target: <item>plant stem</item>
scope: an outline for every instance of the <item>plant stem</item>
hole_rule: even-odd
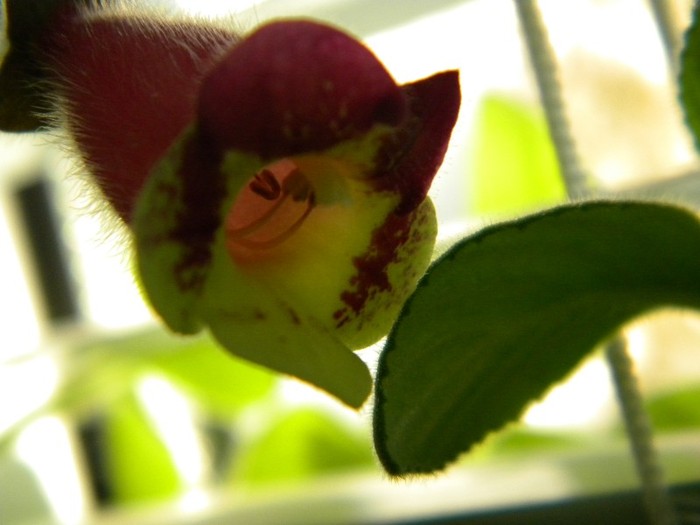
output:
[[[672,525],[676,522],[673,508],[664,483],[662,469],[657,459],[657,455],[654,449],[652,429],[640,395],[634,371],[634,364],[627,351],[624,339],[616,338],[606,346],[605,350],[617,396],[621,406],[626,429],[630,439],[638,473],[643,482],[644,497],[652,523],[662,525]]]
[[[676,523],[675,513],[664,481],[657,454],[653,444],[653,435],[648,415],[645,411],[641,394],[624,339],[620,335],[606,346],[605,353],[617,395],[638,473],[642,483],[644,499],[651,522],[656,525],[671,525]],[[583,198],[591,193],[589,181],[581,167],[566,115],[554,54],[549,43],[548,35],[535,0],[514,0],[537,84],[542,105],[548,122],[549,132],[555,147],[561,172],[570,198]]]
[[[533,0],[515,0],[520,23],[528,50],[540,97],[547,121],[550,135],[554,144],[559,166],[569,197],[578,198],[587,196],[590,192],[589,182],[580,164],[566,115],[558,75],[558,71],[554,56],[549,43],[547,32],[536,4]]]

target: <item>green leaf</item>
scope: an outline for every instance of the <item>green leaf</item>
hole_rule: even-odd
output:
[[[158,329],[150,328],[105,338],[89,337],[80,345],[73,348],[64,358],[71,364],[65,368],[61,386],[51,400],[38,409],[27,414],[0,435],[0,449],[10,443],[22,426],[32,419],[51,412],[63,412],[78,418],[105,410],[129,393],[136,378],[145,372],[156,371],[165,376],[196,402],[207,415],[227,419],[235,416],[243,409],[273,393],[277,382],[275,374],[229,355],[209,337],[187,337],[175,336]]]
[[[700,308],[700,224],[694,214],[676,207],[652,203],[592,202],[553,209],[541,214],[487,228],[457,244],[433,265],[404,309],[390,336],[379,363],[376,386],[375,445],[382,463],[390,474],[428,473],[442,468],[491,432],[518,418],[529,403],[542,396],[551,385],[566,376],[589,351],[616,332],[621,325],[640,314],[665,305]]]
[[[196,400],[200,406],[208,412],[227,418],[271,393],[278,378],[269,371],[231,356],[208,338],[199,338],[189,344],[165,353],[153,354],[150,364],[160,370],[170,379]]]
[[[149,329],[91,343],[80,351],[81,357],[71,368],[68,382],[57,400],[57,409],[72,411],[78,408],[81,403],[93,410],[112,402],[130,388],[135,378],[146,370],[156,370],[175,383],[209,413],[229,417],[272,392],[277,378],[272,373],[228,355],[209,337],[188,337],[174,336],[163,331]]]
[[[700,142],[700,4],[696,4],[693,14],[692,22],[685,36],[685,44],[680,61],[681,70],[679,79],[680,97],[685,113],[686,120],[695,137],[696,147]]]
[[[700,428],[700,386],[697,385],[676,391],[660,394],[649,400],[647,407],[654,430],[660,432],[675,432]]]
[[[566,193],[559,170],[555,151],[551,141],[544,117],[540,111],[521,102],[498,95],[489,95],[482,101],[476,120],[471,151],[471,177],[472,185],[470,193],[472,211],[477,214],[498,214],[520,212],[565,200]]]

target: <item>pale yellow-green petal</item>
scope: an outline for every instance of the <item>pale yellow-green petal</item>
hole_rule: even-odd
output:
[[[242,272],[232,259],[226,249],[224,228],[220,228],[210,248],[211,259],[206,266],[194,266],[192,278],[199,286],[183,286],[182,279],[177,277],[177,269],[187,255],[187,245],[177,241],[173,235],[183,204],[183,190],[180,169],[183,146],[175,146],[154,171],[139,201],[134,224],[139,269],[143,286],[153,307],[172,330],[182,333],[193,333],[208,325],[215,338],[231,353],[280,372],[298,377],[325,390],[351,406],[359,408],[371,391],[371,379],[367,366],[332,334],[300,304],[293,303],[261,275],[259,279]],[[261,166],[256,158],[243,154],[233,154],[228,156],[223,168],[228,177],[220,212],[223,219],[236,195]],[[186,133],[179,144],[184,145],[188,137]]]
[[[200,304],[199,314],[208,324],[215,338],[233,354],[278,371],[295,376],[325,390],[352,407],[360,407],[371,391],[371,377],[365,364],[322,325],[296,306],[286,302],[279,296],[269,290],[265,284],[242,273],[232,264],[224,245],[225,240],[219,237],[204,296]]]

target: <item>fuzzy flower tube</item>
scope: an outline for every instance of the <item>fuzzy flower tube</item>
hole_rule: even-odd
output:
[[[371,377],[365,364],[352,352],[383,338],[429,263],[437,231],[434,209],[427,193],[443,158],[460,105],[458,73],[451,71],[399,86],[374,55],[359,42],[334,28],[310,20],[286,20],[265,24],[245,37],[210,25],[145,17],[114,8],[77,9],[74,2],[60,2],[35,58],[51,72],[49,84],[60,101],[62,122],[108,201],[133,232],[139,274],[147,299],[169,329],[187,335],[206,329],[232,354],[315,384],[354,408],[363,404],[371,389]]]

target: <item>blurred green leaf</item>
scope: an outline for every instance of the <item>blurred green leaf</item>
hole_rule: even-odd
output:
[[[276,379],[272,373],[232,357],[207,337],[177,337],[160,330],[147,330],[94,343],[80,351],[87,361],[77,363],[81,371],[80,375],[73,375],[70,385],[63,391],[64,401],[71,392],[73,398],[90,399],[93,404],[100,399],[110,401],[106,394],[112,389],[117,395],[125,389],[130,388],[134,377],[146,370],[157,369],[198,402],[202,408],[216,415],[230,417],[251,403],[269,394],[273,389]]]
[[[284,415],[274,422],[269,429],[249,443],[247,447],[240,451],[237,462],[232,470],[232,483],[236,484],[259,485],[310,479],[325,474],[338,473],[374,465],[370,441],[365,434],[349,428],[333,416],[316,409],[306,408],[296,410]]]
[[[519,428],[515,427],[494,437],[493,441],[490,440],[485,444],[489,458],[496,454],[502,457],[504,454],[515,455],[522,455],[534,452],[545,452],[549,453],[576,450],[590,445],[584,436],[579,433],[573,432],[549,431],[538,429]]]
[[[201,338],[184,347],[171,352],[154,355],[150,362],[197,400],[209,412],[224,417],[228,417],[267,395],[271,392],[277,380],[276,376],[270,371],[243,361],[232,356],[210,340]]]
[[[183,485],[170,453],[154,429],[151,422],[133,396],[129,396],[115,405],[105,414],[105,436],[103,446],[109,483],[114,503],[119,504],[143,502],[168,499],[177,496]]]
[[[529,403],[570,372],[584,356],[627,321],[650,310],[669,305],[700,308],[700,224],[694,214],[681,208],[651,203],[595,202],[564,206],[520,220],[490,227],[458,243],[432,266],[403,311],[388,340],[377,373],[375,417],[375,447],[387,471],[395,476],[439,470],[493,431],[518,418]]]
[[[654,430],[660,432],[679,431],[693,429],[700,429],[700,386],[693,387],[656,395],[647,402],[647,409],[653,424]]]
[[[78,418],[104,410],[130,392],[137,377],[145,371],[158,370],[198,403],[199,407],[209,415],[226,419],[234,417],[243,409],[273,392],[277,379],[273,373],[233,357],[226,353],[208,337],[178,337],[159,329],[148,329],[106,338],[86,338],[86,344],[72,348],[63,358],[70,365],[65,367],[61,385],[52,399],[39,410],[28,415],[0,436],[0,446],[9,443],[22,424],[39,415],[56,411],[66,413]]]
[[[681,69],[679,78],[680,98],[687,122],[694,135],[696,146],[700,146],[700,4],[696,4],[693,11],[692,22],[685,35],[685,45],[681,55],[680,64]]]
[[[566,192],[559,171],[555,150],[551,142],[544,117],[539,109],[503,96],[489,95],[483,99],[477,115],[473,135],[474,141],[471,153],[471,210],[477,214],[498,214],[520,212],[565,200]]]

